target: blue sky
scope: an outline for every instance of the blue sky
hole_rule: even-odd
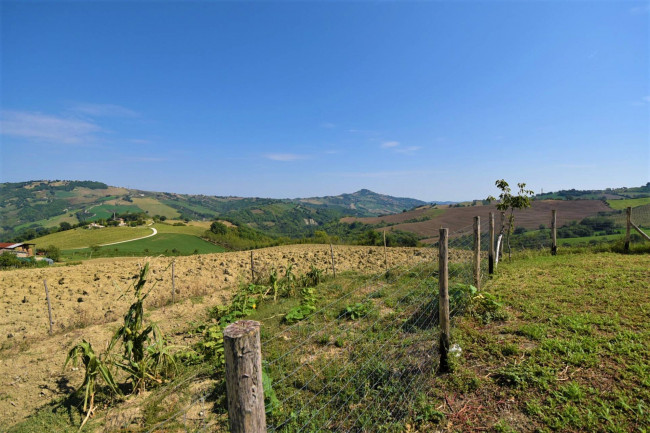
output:
[[[650,181],[650,2],[597,1],[391,2],[58,2],[1,2],[1,181],[40,179],[90,179],[120,186],[170,192],[273,197],[333,195],[368,188],[378,192],[427,200],[464,200],[495,194],[495,179],[527,183],[535,192],[571,188],[584,189],[640,185]]]

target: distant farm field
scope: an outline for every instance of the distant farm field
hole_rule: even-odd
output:
[[[155,236],[130,242],[100,247],[96,253],[93,253],[93,257],[132,256],[167,255],[172,253],[182,255],[215,253],[224,252],[225,248],[210,243],[190,234],[168,233],[160,233]],[[65,256],[71,258],[78,256],[82,258],[90,253],[89,248],[72,251],[64,251]]]
[[[133,197],[133,203],[141,209],[146,212],[151,216],[157,215],[164,216],[171,219],[180,217],[180,213],[172,207],[162,203],[156,199],[149,197],[141,197],[137,198]]]
[[[650,197],[646,197],[644,198],[627,199],[615,200],[607,200],[608,204],[614,209],[619,210],[626,209],[628,206],[633,208],[641,206],[650,204]]]
[[[369,224],[392,223],[389,229],[411,232],[425,238],[425,242],[435,242],[439,236],[439,227],[448,227],[451,234],[473,225],[473,217],[480,216],[482,225],[487,225],[490,211],[495,213],[495,226],[500,224],[500,214],[495,205],[464,207],[443,209],[441,213],[436,214],[425,220],[414,222],[405,221],[422,219],[427,216],[426,210],[416,210],[399,214],[380,217],[362,218],[345,218],[341,221],[350,223],[357,221]],[[557,225],[561,226],[573,221],[579,221],[587,217],[596,215],[600,212],[607,212],[612,210],[600,200],[538,200],[532,202],[531,208],[515,212],[516,225],[531,230],[537,229],[541,225],[550,226],[552,209],[557,209]]]
[[[207,227],[198,222],[190,222],[185,225],[174,225],[174,222],[170,223],[157,223],[152,226],[157,229],[159,233],[174,233],[192,235],[197,236],[201,236],[209,227],[209,222]]]
[[[88,220],[108,219],[113,217],[114,213],[116,214],[129,213],[138,213],[143,211],[137,206],[133,205],[122,205],[108,204],[104,204],[99,206],[96,206],[89,210],[89,214],[96,214],[92,217],[88,218]]]
[[[141,227],[134,228],[128,227],[108,227],[101,229],[95,229],[79,228],[56,233],[34,239],[32,242],[36,244],[36,248],[44,248],[52,244],[62,250],[77,248],[82,248],[91,246],[140,238],[152,234],[151,228]]]
[[[597,236],[597,235],[585,237],[569,238],[558,238],[558,245],[563,246],[563,245],[570,246],[580,246],[595,242],[598,243],[616,241],[624,239],[625,233],[625,228],[618,229],[618,234],[614,234]],[[646,234],[650,235],[650,229],[642,229]],[[637,231],[632,230],[633,236]]]

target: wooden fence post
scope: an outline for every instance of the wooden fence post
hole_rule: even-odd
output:
[[[385,271],[388,272],[387,252],[386,235],[386,231],[384,228],[383,235],[384,251]]]
[[[480,233],[480,217],[475,215],[474,220],[474,281],[476,289],[480,289],[481,277],[480,267],[481,263],[480,254],[481,250]]]
[[[172,304],[176,303],[175,302],[175,259],[173,259],[172,262]]]
[[[495,245],[494,219],[494,213],[490,211],[489,218],[489,239],[490,245],[489,243],[488,262],[488,272],[490,275],[494,273]]]
[[[552,242],[551,249],[551,254],[556,256],[557,252],[557,210],[553,209],[555,210],[552,210],[551,229]]]
[[[53,322],[52,318],[51,305],[48,287],[45,279],[44,282],[46,297],[48,308],[49,328],[49,334],[53,334]]]
[[[263,390],[261,344],[260,339],[260,323],[255,321],[241,320],[226,327],[223,333],[224,343],[228,413],[230,429],[231,433],[266,433],[266,422]]]
[[[450,343],[450,328],[448,282],[448,228],[440,228],[439,255],[439,314],[440,336],[440,372],[449,372],[448,354]]]
[[[251,271],[251,283],[254,283],[255,279],[255,278],[254,272],[255,274],[254,266],[254,262],[253,253],[252,249],[250,253]]]
[[[629,252],[630,247],[630,243],[631,221],[631,207],[627,207],[626,210],[626,233],[624,246],[624,250],[626,253]]]
[[[336,278],[336,274],[334,257],[332,243],[330,243],[331,259],[332,265],[332,269],[334,278]]]

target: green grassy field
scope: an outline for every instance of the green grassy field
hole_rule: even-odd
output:
[[[170,219],[177,218],[180,216],[180,213],[175,209],[167,205],[162,203],[155,198],[147,197],[134,197],[132,199],[134,204],[144,211],[148,213],[152,217],[156,215],[164,216]]]
[[[89,211],[90,214],[94,214],[96,215],[87,219],[89,221],[94,221],[100,219],[108,219],[113,217],[113,213],[120,214],[129,212],[130,213],[137,213],[142,212],[142,209],[134,205],[124,205],[102,204],[102,205],[93,207]]]
[[[625,235],[625,228],[618,229],[618,234],[605,235],[599,236],[594,236],[574,238],[558,238],[557,242],[560,246],[564,245],[573,246],[584,246],[590,243],[601,243],[606,242],[619,241],[623,239]],[[646,234],[650,235],[650,229],[642,229]],[[637,233],[633,228],[631,233],[635,234]]]
[[[50,218],[28,223],[22,224],[15,227],[15,230],[20,230],[27,227],[35,225],[39,225],[45,227],[50,227],[59,226],[60,223],[65,221],[71,224],[76,224],[79,222],[75,215],[70,216],[70,213],[65,212],[67,213]]]
[[[150,256],[153,255],[183,255],[200,254],[224,252],[225,248],[210,243],[190,234],[170,233],[160,233],[153,237],[120,244],[105,246],[92,253],[92,257]],[[66,258],[76,260],[90,257],[91,248],[76,250],[64,250],[62,255]]]
[[[650,293],[647,289],[650,273],[647,255],[584,254],[519,258],[500,264],[497,276],[485,288],[503,303],[509,315],[508,321],[485,323],[469,317],[462,318],[452,336],[464,351],[453,374],[445,377],[435,389],[434,407],[445,407],[446,417],[456,431],[470,431],[479,426],[495,432],[536,431],[559,431],[646,432],[650,423],[650,323],[647,319],[650,308]]]
[[[145,227],[139,227],[135,228],[127,227],[107,227],[102,229],[95,229],[79,228],[55,233],[35,239],[29,242],[36,243],[36,248],[44,248],[52,244],[62,250],[85,247],[121,241],[143,237],[152,233],[152,229]]]
[[[191,222],[184,226],[176,226],[172,224],[161,223],[157,223],[152,226],[157,229],[159,233],[172,233],[185,234],[197,236],[201,236],[205,231],[206,227],[195,225]]]
[[[650,204],[650,197],[643,198],[628,199],[614,200],[608,200],[607,202],[612,209],[621,210],[625,209],[628,207],[632,207],[632,208],[644,205]]]

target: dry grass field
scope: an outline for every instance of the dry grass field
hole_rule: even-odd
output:
[[[106,344],[131,300],[119,297],[131,285],[140,267],[147,259],[118,258],[90,260],[75,266],[0,271],[0,291],[4,313],[0,319],[0,410],[4,415],[0,428],[16,423],[53,398],[66,394],[81,383],[81,372],[62,369],[67,349],[84,338],[100,348]],[[176,304],[171,305],[171,258],[161,257],[149,258],[151,270],[150,278],[157,282],[148,299],[146,307],[151,316],[172,339],[190,326],[190,322],[204,316],[207,306],[227,303],[236,285],[251,281],[250,251],[175,257]],[[294,274],[306,273],[312,265],[330,272],[330,251],[328,245],[291,245],[253,251],[255,268],[261,279],[274,267],[283,275],[287,266],[292,265]],[[368,273],[380,273],[384,266],[383,249],[376,247],[336,246],[334,250],[337,272],[352,270]],[[390,266],[414,264],[435,259],[436,251],[430,249],[388,248],[388,261]],[[54,333],[48,336],[48,317],[43,280],[48,284],[52,305]]]

